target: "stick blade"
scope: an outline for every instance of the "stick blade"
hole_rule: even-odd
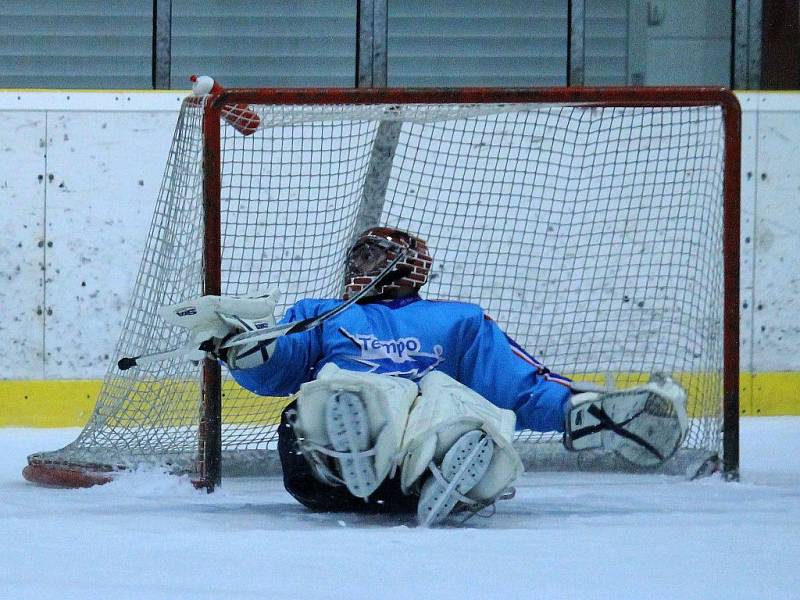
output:
[[[138,357],[123,357],[118,361],[117,365],[120,370],[124,371],[136,366]]]

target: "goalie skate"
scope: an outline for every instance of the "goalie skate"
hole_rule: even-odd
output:
[[[439,525],[453,512],[463,508],[476,512],[510,496],[513,482],[524,469],[519,456],[512,445],[515,417],[512,411],[496,407],[480,395],[441,372],[433,371],[423,378],[420,385],[421,393],[413,405],[404,434],[401,465],[401,489],[407,494],[418,493],[417,516],[421,526]]]
[[[325,413],[326,428],[334,453],[331,453],[338,462],[341,477],[349,491],[355,496],[366,497],[379,485],[375,467],[375,450],[369,450],[370,442],[370,429],[367,412],[363,401],[357,393],[343,390],[329,398],[326,404]]]
[[[297,416],[293,426],[297,435],[299,450],[303,453],[319,480],[330,485],[344,484],[353,496],[366,499],[376,490],[394,468],[410,406],[417,394],[417,385],[410,380],[378,374],[345,371],[330,363],[322,368],[316,380],[303,384],[298,395]]]
[[[461,436],[448,451],[438,467],[432,462],[429,467],[432,473],[421,489],[417,515],[419,523],[423,526],[431,526],[442,522],[453,510],[459,502],[469,505],[474,505],[478,503],[464,495],[473,489],[484,476],[490,466],[494,445],[486,433],[480,430],[473,430]]]

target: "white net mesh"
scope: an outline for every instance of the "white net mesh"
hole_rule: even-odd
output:
[[[240,295],[270,283],[284,292],[278,314],[300,298],[339,296],[344,253],[356,230],[377,223],[408,229],[427,241],[435,260],[431,279],[423,296],[479,303],[514,339],[558,373],[593,381],[613,379],[618,388],[641,382],[654,370],[671,374],[689,390],[691,427],[682,447],[691,462],[720,454],[721,444],[723,296],[723,161],[725,138],[720,107],[590,107],[559,105],[411,105],[397,106],[250,106],[261,118],[261,127],[248,137],[222,124],[222,293]],[[175,360],[122,372],[110,366],[93,417],[76,441],[60,451],[36,454],[30,460],[51,464],[130,466],[152,461],[191,473],[196,467],[201,391],[199,367]],[[156,308],[202,294],[202,105],[189,100],[182,109],[131,305],[115,358],[173,348],[183,335],[157,319]],[[279,413],[288,400],[254,396],[226,380],[223,385],[223,465],[230,474],[240,465],[275,466],[265,451],[273,448]],[[587,456],[573,460],[560,446],[560,434],[520,432],[518,442],[530,466],[588,466]],[[596,457],[604,469],[615,467],[606,458]]]

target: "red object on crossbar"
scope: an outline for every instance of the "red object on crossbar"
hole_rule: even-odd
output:
[[[248,104],[229,104],[224,106],[221,111],[221,115],[224,120],[245,136],[250,135],[256,131],[260,125],[260,118],[258,114],[250,109]],[[209,94],[218,95],[224,91],[223,87],[211,77],[192,75],[190,79],[193,83],[192,93],[196,96],[201,96]]]

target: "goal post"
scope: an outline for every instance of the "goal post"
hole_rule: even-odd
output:
[[[86,475],[85,485],[141,465],[158,465],[212,489],[224,475],[275,470],[276,423],[288,399],[257,397],[237,387],[214,360],[196,366],[174,360],[120,374],[115,359],[168,348],[181,333],[156,320],[156,308],[200,294],[244,294],[268,283],[283,288],[282,310],[303,297],[335,297],[340,294],[344,251],[358,229],[382,223],[410,230],[427,240],[434,256],[434,271],[422,295],[479,303],[517,341],[557,373],[626,387],[659,370],[673,375],[689,390],[691,426],[680,453],[663,471],[683,474],[719,469],[734,478],[738,470],[738,370],[740,108],[732,92],[717,88],[558,88],[470,89],[227,89],[183,104],[128,316],[93,416],[76,441],[61,450],[31,455],[25,477],[55,486],[64,473]],[[589,453],[566,453],[557,434],[521,431],[515,441],[529,468],[631,469],[630,465]],[[231,111],[239,107],[257,116],[258,128],[243,133],[230,125]]]

